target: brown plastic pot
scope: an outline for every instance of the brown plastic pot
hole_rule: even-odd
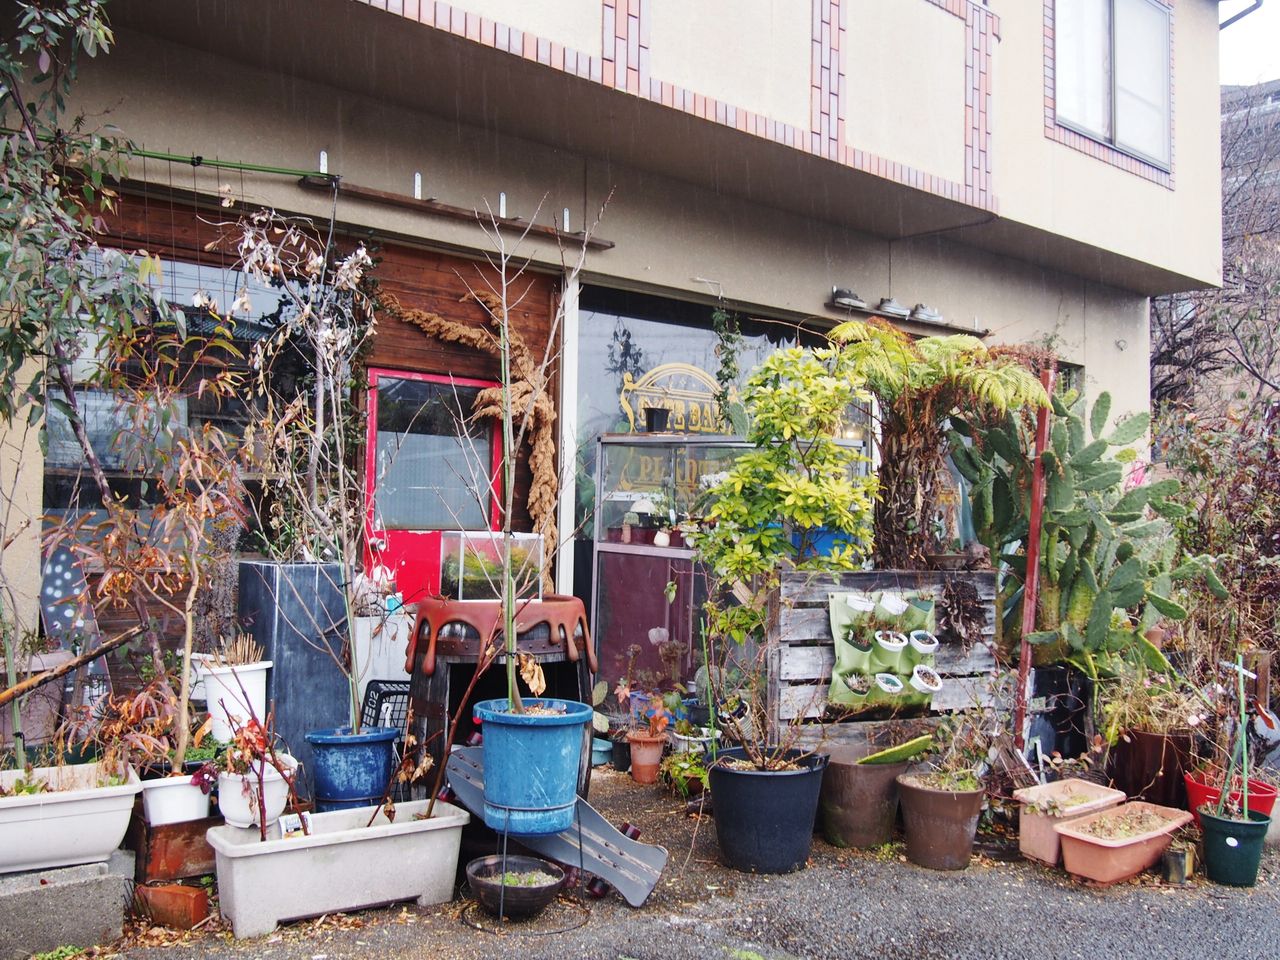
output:
[[[978,819],[981,811],[985,790],[959,791],[933,789],[918,783],[913,774],[902,774],[897,779],[903,811],[907,858],[920,866],[938,870],[963,870],[970,862]]]
[[[1127,732],[1127,742],[1123,737],[1109,750],[1107,770],[1114,787],[1124,792],[1129,798],[1168,807],[1184,808],[1188,805],[1184,776],[1189,768],[1192,743],[1190,733],[1159,734],[1133,730]]]
[[[651,736],[645,733],[633,731],[626,736],[631,746],[631,775],[637,783],[652,784],[657,782],[661,758],[667,739],[665,735]]]
[[[884,764],[858,764],[853,750],[833,749],[822,784],[820,803],[823,832],[828,842],[837,847],[874,847],[890,842],[898,808],[899,792],[897,778],[908,766],[907,761]]]

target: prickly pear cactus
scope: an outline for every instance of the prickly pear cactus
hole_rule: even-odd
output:
[[[1201,576],[1216,596],[1227,596],[1209,557],[1198,557],[1173,568],[1176,546],[1169,520],[1184,516],[1187,510],[1173,499],[1181,488],[1178,480],[1166,479],[1125,489],[1126,469],[1137,458],[1133,444],[1147,433],[1150,417],[1144,411],[1107,428],[1112,398],[1103,392],[1088,411],[1084,398],[1071,393],[1054,398],[1049,445],[1042,456],[1046,484],[1041,543],[1040,591],[1034,632],[1026,638],[1036,646],[1037,663],[1068,659],[1092,676],[1111,672],[1116,657],[1138,657],[1161,669],[1167,666],[1161,654],[1141,636],[1158,619],[1182,620],[1188,613],[1172,596],[1175,582]],[[1015,650],[1020,636],[1034,446],[1034,434],[1026,421],[1011,416],[994,425],[957,422],[951,437],[954,463],[972,486],[972,510],[978,538],[1008,566],[1000,594],[1003,648]]]

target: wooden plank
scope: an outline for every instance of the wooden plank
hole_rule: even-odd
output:
[[[913,590],[938,590],[953,580],[963,580],[975,583],[982,600],[992,599],[995,595],[995,571],[913,571],[875,570],[838,574],[809,574],[791,573],[784,576],[780,585],[780,599],[784,605],[825,604],[832,591],[860,590],[869,591],[890,589]]]
[[[989,690],[991,675],[945,678],[943,688],[933,697],[931,708],[934,712],[949,712],[992,703],[993,699]],[[804,684],[779,684],[777,718],[783,722],[799,718],[816,719],[822,716],[825,710],[829,684],[822,683]]]
[[[834,646],[830,643],[823,645],[781,647],[778,671],[779,680],[790,682],[816,679],[829,682],[834,661]],[[939,645],[935,660],[934,668],[944,679],[950,675],[967,675],[992,672],[996,666],[996,660],[990,648],[985,645],[977,645],[967,651],[957,645]]]

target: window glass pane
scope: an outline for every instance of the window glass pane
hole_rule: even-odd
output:
[[[490,479],[493,469],[490,427],[468,419],[479,388],[384,377],[377,383],[376,484],[376,513],[380,527],[391,530],[487,529]],[[477,500],[476,491],[483,492],[483,504]]]
[[[1169,18],[1166,10],[1146,0],[1116,0],[1116,145],[1141,153],[1166,165],[1169,160],[1169,109],[1170,79]]]
[[[1058,119],[1104,139],[1111,137],[1110,64],[1110,0],[1057,0],[1055,11],[1055,98]]]

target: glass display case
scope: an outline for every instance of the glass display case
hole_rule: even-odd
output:
[[[501,600],[503,558],[503,534],[499,532],[447,531],[441,533],[441,596],[456,600]],[[542,599],[543,538],[540,534],[512,533],[510,547],[516,599]]]
[[[689,683],[702,660],[699,614],[706,595],[705,578],[695,568],[693,553],[685,541],[685,533],[704,507],[708,487],[748,445],[740,438],[673,434],[620,434],[600,436],[597,452],[592,630],[598,650],[601,676],[612,685],[627,679],[633,689],[670,689],[677,682]]]

